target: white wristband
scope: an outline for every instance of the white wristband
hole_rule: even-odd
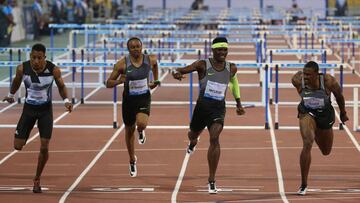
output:
[[[8,97],[10,98],[14,98],[15,97],[14,94],[8,93]]]
[[[180,73],[181,74],[178,70],[174,69],[172,70],[172,74],[175,74]]]
[[[63,103],[70,103],[69,99],[67,98],[66,97],[63,101],[65,102]]]

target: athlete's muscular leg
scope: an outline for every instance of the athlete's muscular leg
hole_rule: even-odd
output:
[[[22,150],[23,146],[26,144],[26,140],[24,139],[15,138],[14,141],[14,149],[18,150]]]
[[[42,138],[41,137],[41,141],[40,152],[38,158],[38,163],[35,178],[34,176],[34,180],[40,180],[41,175],[43,170],[45,166],[49,156],[48,151],[48,150],[50,139]]]
[[[208,156],[209,174],[208,181],[215,181],[215,176],[219,160],[220,156],[220,149],[219,136],[223,128],[223,125],[219,123],[213,123],[210,128],[209,130],[210,138],[210,145],[208,151],[207,158]]]
[[[134,146],[134,138],[135,124],[131,125],[132,126],[125,125],[125,139],[129,156],[130,160],[130,162],[134,162],[135,161]]]
[[[315,139],[315,140],[321,151],[323,155],[329,155],[332,149],[333,141],[333,129],[331,128],[329,129],[316,129],[315,134],[316,134]]]
[[[146,129],[146,128],[148,124],[148,120],[149,116],[147,114],[143,113],[139,112],[141,113],[137,113],[136,118],[136,122],[137,130],[140,132]]]
[[[190,145],[193,146],[197,145],[199,135],[201,134],[202,130],[201,130],[197,132],[190,130],[188,133],[188,138],[190,142]]]
[[[307,181],[311,162],[311,151],[313,143],[315,138],[315,134],[316,124],[314,118],[312,117],[308,114],[301,114],[299,120],[300,130],[303,142],[303,148],[300,155],[300,161],[301,177],[302,185],[307,185]]]

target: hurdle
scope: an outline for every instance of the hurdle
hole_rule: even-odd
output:
[[[271,105],[273,102],[273,94],[272,87],[273,89],[272,81],[273,83],[272,76],[272,72],[273,56],[274,54],[281,55],[304,55],[304,59],[305,63],[307,60],[307,56],[308,54],[315,55],[321,55],[323,65],[324,64],[326,63],[326,57],[328,53],[332,54],[331,50],[323,49],[270,49],[266,51],[269,56],[268,59],[268,64],[270,64],[269,69],[270,69],[269,73],[270,75],[269,80],[270,78],[270,83],[269,87],[270,89],[270,93],[269,100]],[[304,68],[294,64],[290,66],[294,67],[293,68],[297,67],[298,68]],[[322,69],[324,73],[326,72],[326,68]],[[279,63],[281,62],[277,62],[275,63]]]
[[[355,131],[360,132],[359,119],[358,115],[359,113],[359,103],[360,105],[359,101],[358,92],[358,88],[353,88],[353,131]]]
[[[341,49],[341,55],[342,63],[345,63],[344,43],[348,45],[347,54],[347,61],[350,65],[351,62],[351,68],[353,73],[355,73],[356,69],[355,52],[355,45],[356,45],[360,44],[360,39],[328,39],[321,43],[327,42],[330,43],[341,43],[342,48]],[[360,73],[360,68],[359,71]],[[351,48],[351,52],[350,50]]]

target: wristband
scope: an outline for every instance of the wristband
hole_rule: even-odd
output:
[[[158,80],[156,80],[152,82],[155,83],[153,84],[159,85],[162,83]]]
[[[65,102],[63,103],[70,103],[69,99],[67,98],[66,97],[63,101]]]
[[[172,74],[175,74],[180,73],[181,74],[178,70],[174,69],[172,70]]]
[[[15,97],[14,94],[8,93],[8,97],[10,98],[14,98]]]

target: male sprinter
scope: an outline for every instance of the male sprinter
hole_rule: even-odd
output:
[[[199,60],[183,68],[177,68],[173,73],[173,78],[180,80],[185,77],[182,75],[196,71],[197,71],[200,83],[200,93],[195,107],[188,134],[190,142],[187,149],[187,153],[191,154],[194,150],[198,140],[198,137],[206,126],[210,135],[210,144],[207,155],[208,159],[209,172],[208,183],[208,192],[211,194],[216,194],[217,190],[215,182],[215,175],[219,160],[220,154],[219,136],[223,129],[225,114],[225,97],[228,85],[230,82],[230,88],[236,101],[236,111],[238,115],[243,115],[245,112],[240,100],[240,92],[236,72],[237,74],[237,69],[236,65],[225,60],[228,53],[228,42],[226,38],[222,37],[218,37],[213,40],[212,45],[213,58],[209,58],[205,60]]]

